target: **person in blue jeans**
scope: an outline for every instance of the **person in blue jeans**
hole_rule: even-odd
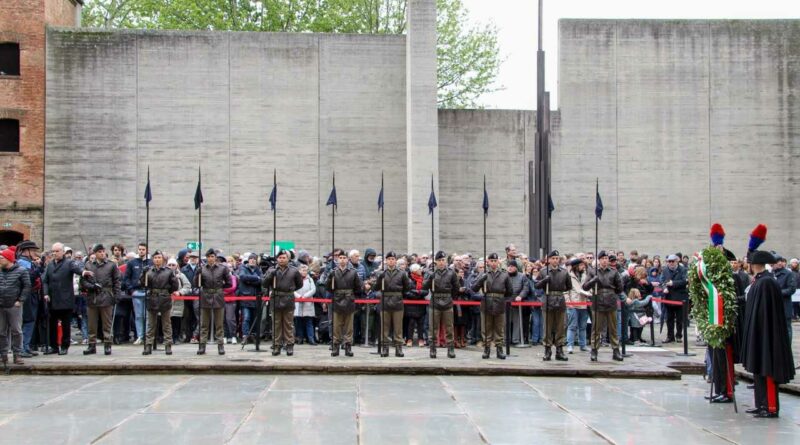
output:
[[[317,345],[314,328],[315,308],[313,302],[306,302],[300,303],[296,302],[294,315],[295,319],[296,333],[298,338],[304,337],[307,343],[311,345]],[[316,286],[313,279],[309,275],[309,269],[307,265],[301,264],[298,269],[303,280],[303,285],[299,290],[295,291],[295,298],[313,298],[316,293]]]
[[[141,275],[145,269],[153,265],[152,260],[148,258],[148,248],[146,244],[142,242],[137,246],[138,257],[128,261],[123,279],[123,289],[127,291],[132,298],[132,303],[134,315],[136,332],[136,338],[135,345],[141,345],[144,340],[144,300],[145,292],[139,281]]]
[[[531,322],[530,341],[531,345],[540,345],[543,339],[542,330],[542,311],[541,307],[533,307],[531,311]],[[536,289],[533,283],[533,277],[539,276],[540,266],[536,263],[528,263],[526,274],[529,283],[530,289],[529,295],[532,295],[532,301],[537,302],[541,302],[544,294],[544,289]]]
[[[262,294],[261,284],[262,276],[262,272],[258,264],[258,256],[254,254],[247,255],[245,264],[239,268],[238,276],[239,284],[237,291],[238,296],[251,296],[256,297]],[[256,331],[251,324],[255,319],[256,315],[257,301],[241,300],[242,320],[242,327],[243,343],[250,341],[255,341]]]
[[[570,269],[569,275],[572,281],[572,290],[566,294],[568,307],[567,310],[567,353],[572,354],[576,336],[581,351],[587,351],[586,334],[586,328],[589,316],[589,311],[587,306],[580,306],[578,305],[588,303],[591,293],[583,290],[582,286],[586,276],[585,272],[586,268],[585,262],[579,258],[575,258],[569,263]],[[569,306],[570,303],[577,304],[574,306]]]

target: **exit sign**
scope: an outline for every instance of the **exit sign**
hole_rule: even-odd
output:
[[[186,245],[187,249],[191,249],[193,251],[197,251],[202,249],[202,243],[194,242],[188,242]]]

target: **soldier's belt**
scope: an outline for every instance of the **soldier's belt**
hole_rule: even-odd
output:
[[[450,297],[453,295],[449,292],[445,293],[441,292],[434,292],[433,295],[435,297]]]
[[[223,289],[221,288],[203,288],[202,291],[206,293],[219,293],[223,292]]]
[[[273,296],[278,297],[294,297],[294,293],[292,292],[274,291],[273,294]]]
[[[486,295],[487,297],[498,298],[505,298],[505,295],[501,293],[487,293]]]
[[[564,296],[564,292],[566,291],[562,291],[560,292],[550,292],[545,295],[549,296]]]
[[[353,291],[349,289],[347,290],[335,290],[334,293],[335,295],[340,296],[345,296],[349,297],[353,296]]]
[[[402,292],[385,292],[383,293],[384,297],[402,297]]]
[[[160,289],[155,289],[150,291],[150,294],[156,296],[169,296],[170,294],[170,292],[166,290]]]

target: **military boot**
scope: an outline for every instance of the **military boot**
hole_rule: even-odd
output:
[[[590,354],[590,360],[596,363],[598,355],[598,350],[594,348],[592,348]]]
[[[112,344],[110,343],[104,343],[104,355],[111,355],[112,351]]]
[[[546,346],[545,349],[545,354],[543,358],[544,361],[550,361],[552,356],[552,348],[548,346]]]
[[[388,357],[389,355],[389,351],[388,346],[382,346],[380,356],[383,357]]]
[[[59,349],[58,355],[67,355],[68,353],[69,346],[60,346]]]
[[[395,348],[395,356],[398,357],[404,357],[404,354],[401,345],[396,345]]]
[[[556,360],[561,361],[568,361],[568,359],[564,353],[563,351],[563,347],[557,347],[556,352]]]
[[[430,358],[435,359],[437,351],[436,350],[436,346],[434,345],[433,344],[430,348]]]
[[[350,343],[346,343],[345,346],[345,356],[349,357],[353,357],[352,347]]]
[[[145,345],[142,355],[151,355],[152,353],[152,347],[150,344],[146,344],[148,345]]]
[[[286,352],[287,356],[293,356],[293,344],[290,344],[286,346]]]
[[[206,351],[206,344],[204,343],[200,343],[198,347],[197,355],[205,355]]]
[[[613,360],[620,361],[620,362],[623,361],[623,357],[620,352],[619,348],[614,348],[613,351]]]
[[[18,365],[23,365],[24,363],[24,362],[21,357],[17,353],[13,354],[13,364]]]
[[[218,354],[221,355],[225,355],[224,344],[220,343],[218,345]]]
[[[280,355],[281,347],[282,346],[274,344],[272,347],[272,356],[276,356]]]
[[[166,355],[172,355],[172,345],[170,344],[165,344],[165,351]]]
[[[96,344],[89,344],[86,350],[83,351],[83,355],[89,355],[96,354]]]
[[[454,344],[453,346],[452,342],[448,347],[448,353],[446,354],[449,356],[447,357],[452,359],[456,357]]]
[[[485,345],[484,350],[482,357],[484,359],[488,359],[490,358],[491,350],[490,346],[486,346]]]
[[[496,346],[496,357],[499,359],[504,360],[506,359],[506,355],[502,346],[498,346],[497,348]]]
[[[340,345],[336,343],[333,343],[332,345],[331,352],[331,356],[334,357],[339,356],[340,350]]]

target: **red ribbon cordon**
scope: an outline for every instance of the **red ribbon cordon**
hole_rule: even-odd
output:
[[[323,303],[327,304],[331,303],[331,299],[319,298],[295,298],[295,303]],[[235,296],[223,298],[225,302],[248,301],[256,301],[258,297],[252,296]],[[511,306],[516,307],[542,307],[544,303],[538,302],[511,302]],[[481,301],[458,300],[454,300],[452,304],[460,306],[481,306]],[[199,300],[199,296],[172,296],[173,301],[195,301]],[[380,299],[356,299],[354,304],[380,304]],[[403,303],[409,305],[428,305],[431,303],[427,300],[403,300]],[[567,307],[586,307],[591,306],[591,302],[566,302]],[[269,301],[270,297],[264,296],[261,301]]]

